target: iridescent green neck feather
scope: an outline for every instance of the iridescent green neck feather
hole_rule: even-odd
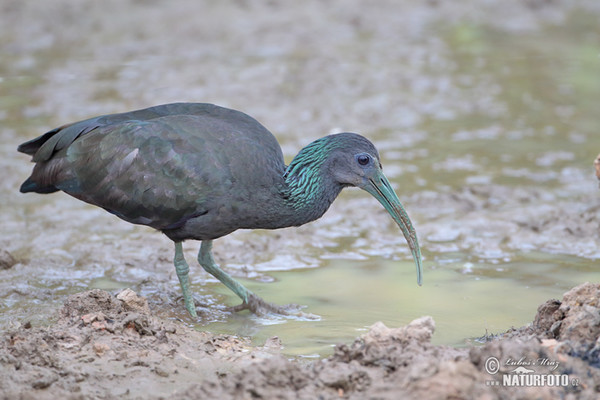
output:
[[[333,140],[334,136],[326,136],[311,143],[300,151],[287,168],[284,174],[285,188],[283,194],[286,205],[294,211],[293,220],[293,225],[299,225],[317,219],[324,214],[340,192],[344,186],[337,182],[329,172],[329,166],[332,160],[332,154],[339,146],[339,141]]]

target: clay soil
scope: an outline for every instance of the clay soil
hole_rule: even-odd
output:
[[[430,340],[435,329],[434,319],[424,316],[403,327],[391,329],[378,322],[365,334],[349,344],[338,345],[331,357],[311,362],[289,359],[279,354],[279,341],[275,336],[262,347],[252,347],[242,339],[193,330],[180,322],[157,318],[145,299],[129,289],[113,294],[97,289],[70,296],[61,310],[57,322],[48,327],[33,327],[27,323],[4,334],[0,342],[0,384],[3,399],[174,398],[257,399],[387,399],[410,398],[547,399],[568,398],[597,399],[600,394],[600,285],[585,283],[565,293],[562,300],[549,300],[540,306],[532,324],[491,338],[483,345],[464,348],[431,345]],[[520,385],[515,370],[519,365],[540,376],[555,376],[555,383],[534,387]]]

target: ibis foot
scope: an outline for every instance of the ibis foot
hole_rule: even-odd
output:
[[[277,315],[307,320],[319,320],[320,316],[309,313],[306,313],[301,311],[302,306],[295,304],[288,304],[282,306],[267,302],[260,297],[251,292],[247,293],[247,301],[245,301],[241,304],[236,306],[230,307],[228,311],[236,312],[248,310],[257,315],[263,317],[274,315]]]

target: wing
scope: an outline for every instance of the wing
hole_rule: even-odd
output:
[[[239,184],[240,178],[238,171],[247,172],[248,164],[240,168],[239,155],[247,151],[248,147],[261,148],[267,162],[257,166],[262,169],[255,177],[282,172],[284,163],[280,148],[272,134],[256,121],[243,113],[205,104],[172,104],[134,112],[100,117],[76,123],[19,146],[21,151],[32,154],[37,163],[29,182],[37,187],[29,191],[50,192],[42,188],[53,188],[64,191],[84,201],[101,207],[129,222],[148,225],[158,229],[176,229],[190,219],[218,209]]]
[[[100,206],[130,222],[148,225],[160,229],[173,228],[190,218],[206,213],[212,206],[211,201],[222,197],[223,187],[215,184],[214,169],[215,162],[210,155],[198,150],[198,143],[176,130],[173,125],[154,120],[150,122],[126,122],[96,131],[74,142],[66,152],[67,166],[63,169],[69,172],[54,186],[86,202]]]
[[[227,121],[231,125],[236,125],[241,128],[258,132],[264,137],[265,132],[272,137],[272,141],[278,146],[276,140],[269,131],[253,118],[241,112],[206,103],[172,103],[128,112],[101,116],[61,126],[50,131],[39,137],[26,142],[18,146],[18,151],[33,156],[32,161],[37,162],[47,161],[57,152],[67,147],[78,138],[98,128],[130,121],[148,121],[166,116],[193,115],[223,122]]]

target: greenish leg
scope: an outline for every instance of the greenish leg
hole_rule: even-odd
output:
[[[184,257],[182,246],[182,242],[175,242],[175,251],[174,264],[176,269],[176,273],[178,277],[182,291],[184,302],[185,307],[189,313],[193,318],[197,318],[197,315],[194,302],[190,292],[189,283],[189,267]]]
[[[206,240],[201,243],[200,250],[198,256],[198,261],[206,271],[215,277],[235,293],[243,302],[242,304],[231,308],[232,311],[249,310],[258,315],[279,314],[279,315],[296,317],[313,320],[320,318],[311,314],[302,313],[299,306],[293,305],[283,306],[279,306],[266,302],[235,280],[228,274],[219,268],[215,262],[212,255],[212,240]]]
[[[205,270],[219,280],[236,294],[246,305],[249,301],[249,296],[257,297],[254,293],[250,291],[231,277],[230,275],[225,272],[216,264],[212,255],[212,240],[206,240],[201,243],[200,250],[198,256],[198,261]]]

